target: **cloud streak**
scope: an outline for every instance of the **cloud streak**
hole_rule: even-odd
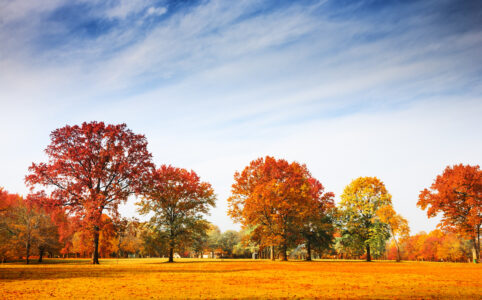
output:
[[[448,164],[459,163],[480,164],[482,98],[482,26],[477,1],[455,5],[453,1],[415,1],[388,5],[375,1],[343,4],[339,1],[274,2],[248,1],[202,1],[185,4],[173,1],[46,1],[41,4],[8,1],[0,4],[0,69],[0,102],[2,111],[0,139],[10,146],[0,150],[0,163],[7,171],[0,174],[0,184],[14,192],[25,192],[23,177],[29,164],[42,158],[41,150],[48,144],[48,132],[61,126],[92,120],[127,123],[134,131],[146,134],[156,161],[194,169],[213,184],[218,193],[219,203],[211,218],[224,229],[234,227],[225,213],[232,175],[258,156],[274,155],[306,163],[327,188],[339,195],[346,184],[356,176],[375,175],[385,181],[394,197],[395,207],[408,217],[415,231],[432,229],[435,223],[426,221],[423,213],[415,207],[417,194]],[[132,205],[123,209],[126,214],[133,214]]]

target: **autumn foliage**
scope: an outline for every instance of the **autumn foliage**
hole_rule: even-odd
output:
[[[26,178],[26,183],[33,187],[39,186],[46,188],[51,191],[47,197],[42,198],[41,205],[51,207],[64,207],[68,213],[76,216],[81,220],[84,227],[91,230],[93,239],[93,263],[98,265],[98,256],[99,234],[103,223],[101,218],[105,210],[116,217],[119,204],[125,202],[129,196],[141,190],[142,183],[147,177],[152,166],[151,161],[151,155],[147,149],[147,141],[143,135],[134,134],[125,124],[115,125],[107,125],[102,122],[93,122],[73,126],[69,125],[51,132],[51,143],[45,150],[49,160],[44,163],[33,163],[29,169],[30,173]]]
[[[366,260],[371,262],[371,249],[376,247],[377,244],[384,243],[389,236],[388,232],[388,218],[382,221],[380,217],[379,210],[385,207],[391,207],[391,197],[382,181],[375,177],[359,177],[346,186],[341,197],[340,208],[340,220],[344,234],[349,239],[355,239],[356,243],[360,243],[366,248]]]
[[[242,230],[221,232],[220,228],[204,219],[216,202],[214,188],[192,171],[167,165],[155,168],[148,151],[146,138],[129,130],[125,124],[111,125],[100,122],[92,122],[63,127],[51,132],[51,143],[46,147],[47,161],[32,164],[25,180],[31,191],[25,198],[0,188],[0,258],[2,262],[24,258],[28,265],[34,257],[40,262],[46,257],[83,258],[92,256],[92,263],[99,264],[99,258],[152,257],[168,256],[171,263],[175,258],[272,258],[278,256],[280,260],[321,258],[418,260],[429,261],[467,261],[471,251],[475,263],[480,256],[481,196],[482,177],[479,166],[457,165],[447,167],[431,186],[420,193],[418,204],[431,217],[441,214],[440,228],[429,233],[420,233],[410,236],[408,221],[394,210],[391,196],[383,181],[376,177],[359,177],[350,182],[344,189],[339,206],[334,206],[334,193],[325,191],[325,187],[310,173],[306,165],[268,156],[251,161],[242,171],[234,173],[234,182],[228,202],[228,214],[237,222],[242,223]],[[122,218],[118,212],[119,205],[127,201],[130,196],[138,196],[139,213],[150,216],[150,221]]]
[[[480,230],[482,222],[482,172],[479,166],[472,166],[459,164],[452,167],[448,166],[444,171],[442,175],[438,175],[434,182],[429,189],[424,189],[420,194],[418,204],[422,209],[427,209],[427,213],[428,217],[433,217],[442,212],[442,217],[439,226],[444,229],[459,233],[468,237],[472,241],[473,247],[473,258],[476,263],[480,258]]]
[[[333,207],[333,193],[325,193],[322,184],[312,177],[306,166],[295,162],[290,163],[285,160],[268,156],[252,161],[241,173],[236,172],[234,176],[235,182],[232,187],[232,196],[228,199],[229,205],[229,215],[235,220],[241,222],[244,227],[253,227],[252,237],[262,246],[279,246],[281,259],[286,261],[288,245],[302,241],[301,229],[313,216],[327,213],[329,209]]]
[[[174,250],[182,243],[187,244],[197,233],[197,231],[202,231],[207,229],[203,216],[209,212],[209,208],[215,206],[215,196],[214,191],[209,183],[201,181],[198,175],[193,171],[188,171],[184,169],[166,165],[162,165],[159,169],[154,170],[148,182],[144,185],[143,198],[139,203],[141,214],[154,213],[151,222],[157,228],[161,238],[165,238],[168,242],[169,252],[169,262],[173,262]]]

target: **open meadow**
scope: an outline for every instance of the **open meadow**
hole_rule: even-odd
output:
[[[48,260],[42,265],[6,264],[0,265],[0,290],[2,298],[6,299],[81,298],[140,299],[167,298],[417,298],[482,299],[482,266],[473,264],[420,262],[404,262],[400,263],[380,261],[368,263],[360,261],[316,261],[312,262],[294,261],[285,262],[262,260],[208,260],[179,259],[176,263],[165,263],[166,259],[109,259],[101,260],[99,265],[91,265],[89,260],[75,259]]]

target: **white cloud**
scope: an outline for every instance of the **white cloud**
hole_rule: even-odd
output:
[[[146,15],[149,16],[160,16],[166,13],[167,12],[167,8],[165,7],[149,7],[146,12]]]
[[[40,21],[38,6],[24,10],[34,14],[33,21],[17,32],[19,36],[0,29],[0,43],[8,46],[0,50],[0,91],[0,139],[5,147],[0,147],[0,185],[13,192],[26,193],[23,178],[30,162],[42,160],[49,132],[60,126],[94,120],[102,120],[113,123],[126,122],[133,131],[146,134],[156,162],[193,169],[214,186],[219,196],[218,206],[212,213],[211,220],[225,230],[234,226],[226,215],[226,201],[234,173],[259,156],[272,155],[305,163],[327,188],[339,195],[350,180],[359,176],[379,176],[386,184],[394,198],[395,208],[408,218],[414,231],[433,229],[435,222],[426,220],[425,213],[415,207],[418,192],[425,187],[449,164],[462,163],[479,164],[482,145],[480,140],[482,105],[479,56],[482,42],[480,29],[434,37],[437,30],[425,14],[415,14],[400,24],[384,28],[389,32],[403,26],[406,31],[373,39],[360,37],[378,32],[379,24],[353,19],[333,19],[322,13],[314,15],[312,10],[293,5],[284,9],[255,14],[257,1],[210,1],[168,17],[149,31],[143,32],[136,25],[115,29],[95,39],[75,40],[32,57],[31,40]],[[104,13],[110,18],[126,19],[140,12],[144,16],[166,14],[162,7],[155,8],[151,2],[123,2]],[[20,20],[27,16],[18,5],[9,20]],[[132,205],[122,211],[134,215]]]

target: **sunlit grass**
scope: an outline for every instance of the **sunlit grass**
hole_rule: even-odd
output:
[[[236,260],[180,259],[174,264],[166,263],[166,259],[111,259],[101,260],[101,265],[94,266],[89,264],[89,260],[73,259],[64,260],[47,260],[45,264],[26,265],[17,263],[0,265],[0,298],[12,299],[17,298],[48,298],[53,296],[63,298],[113,298],[117,299],[136,298],[288,298],[296,297],[313,298],[356,298],[361,297],[386,298],[482,298],[482,269],[481,265],[448,263],[393,262],[331,261],[304,262],[300,261],[280,262],[272,262],[268,260]]]

